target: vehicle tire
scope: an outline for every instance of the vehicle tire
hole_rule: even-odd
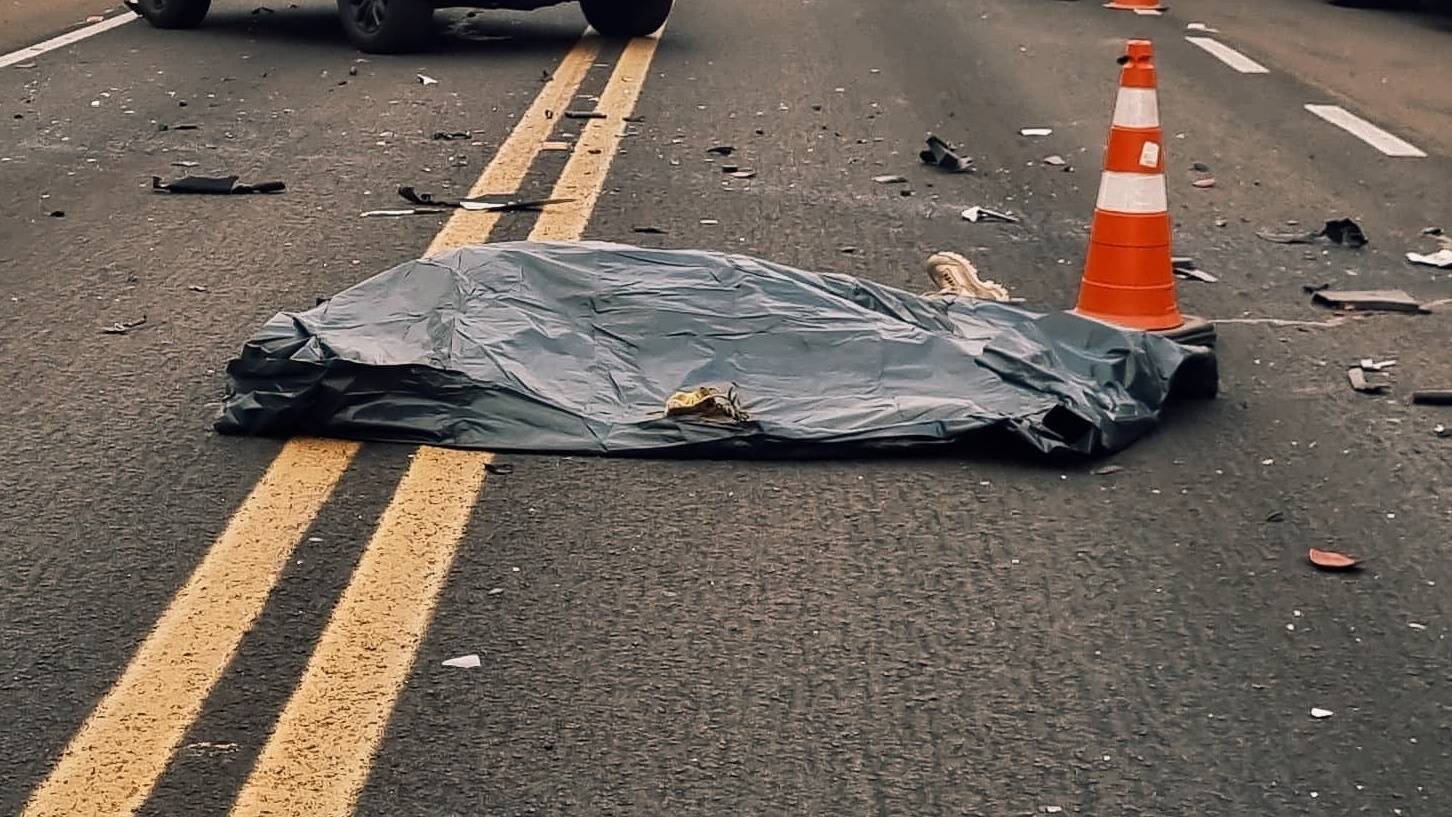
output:
[[[426,42],[431,32],[434,4],[429,0],[338,0],[339,15],[344,29],[349,39],[358,49],[367,53],[398,53],[416,50]]]
[[[602,35],[609,37],[633,37],[651,34],[665,24],[672,8],[673,0],[581,0],[582,10],[589,24]]]
[[[164,29],[183,29],[196,27],[203,21],[209,10],[211,0],[136,0],[134,7],[153,27]]]

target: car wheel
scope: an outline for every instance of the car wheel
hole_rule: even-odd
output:
[[[180,29],[196,27],[202,22],[209,10],[211,0],[136,0],[133,7],[150,23],[155,27],[165,29]]]
[[[633,37],[651,34],[664,25],[672,9],[673,0],[581,0],[582,9],[589,24],[602,35],[609,37]]]
[[[360,50],[370,53],[399,53],[417,49],[426,41],[430,33],[434,6],[430,0],[337,0],[341,22],[350,41]]]

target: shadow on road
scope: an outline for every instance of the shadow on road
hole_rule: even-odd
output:
[[[418,56],[437,54],[497,54],[504,55],[553,54],[576,41],[586,27],[582,19],[575,25],[564,21],[510,17],[499,13],[481,12],[471,18],[460,12],[436,14],[434,39]],[[275,44],[334,48],[354,52],[335,13],[329,9],[287,9],[269,13],[215,12],[207,18],[201,30],[224,37],[235,37],[240,44],[251,40]]]

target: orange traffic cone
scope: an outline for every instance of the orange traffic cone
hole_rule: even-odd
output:
[[[1111,2],[1104,4],[1105,8],[1120,10],[1155,11],[1162,11],[1167,10],[1167,7],[1162,5],[1158,0],[1111,0]]]
[[[1157,331],[1178,329],[1187,323],[1178,308],[1171,253],[1171,229],[1164,172],[1165,154],[1159,119],[1152,43],[1133,39],[1127,45],[1105,161],[1076,312],[1084,316],[1135,329]]]

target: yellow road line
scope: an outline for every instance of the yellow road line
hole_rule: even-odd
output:
[[[567,109],[598,53],[600,40],[594,36],[582,39],[563,59],[550,81],[529,108],[471,190],[468,195],[509,194],[519,190],[529,169],[557,121],[551,114],[557,117]],[[469,244],[486,241],[500,218],[497,212],[459,210],[453,214],[429,247],[426,256]]]
[[[312,655],[307,668],[235,803],[231,817],[350,817],[432,614],[482,484],[489,453],[422,448],[399,486]],[[530,236],[535,239],[577,239],[583,232],[618,143],[621,120],[632,112],[657,43],[653,38],[629,43],[596,107],[610,118],[591,122],[555,188],[581,200],[562,215],[545,214]]]
[[[132,814],[142,805],[244,636],[257,619],[276,580],[308,526],[329,497],[359,447],[351,442],[299,439],[286,444],[136,652],[130,664],[76,734],[47,779],[34,791],[21,817],[118,817]]]
[[[628,43],[596,108],[607,115],[606,119],[589,120],[550,198],[574,198],[574,202],[549,207],[540,217],[530,236],[533,240],[577,240],[582,236],[604,185],[606,176],[620,145],[626,117],[631,115],[640,94],[659,41],[659,32],[654,37],[634,38]]]
[[[358,449],[357,443],[300,439],[288,441],[186,584],[173,599],[120,678],[81,727],[46,780],[33,792],[20,817],[130,817],[144,803],[182,738],[259,614],[299,539],[320,510]],[[599,38],[582,38],[566,56],[474,186],[471,195],[516,191],[555,124],[544,112],[565,110],[599,51]],[[432,242],[430,253],[487,239],[498,214],[459,211]],[[482,467],[489,457],[478,452],[459,456]],[[478,488],[459,506],[468,510]]]

